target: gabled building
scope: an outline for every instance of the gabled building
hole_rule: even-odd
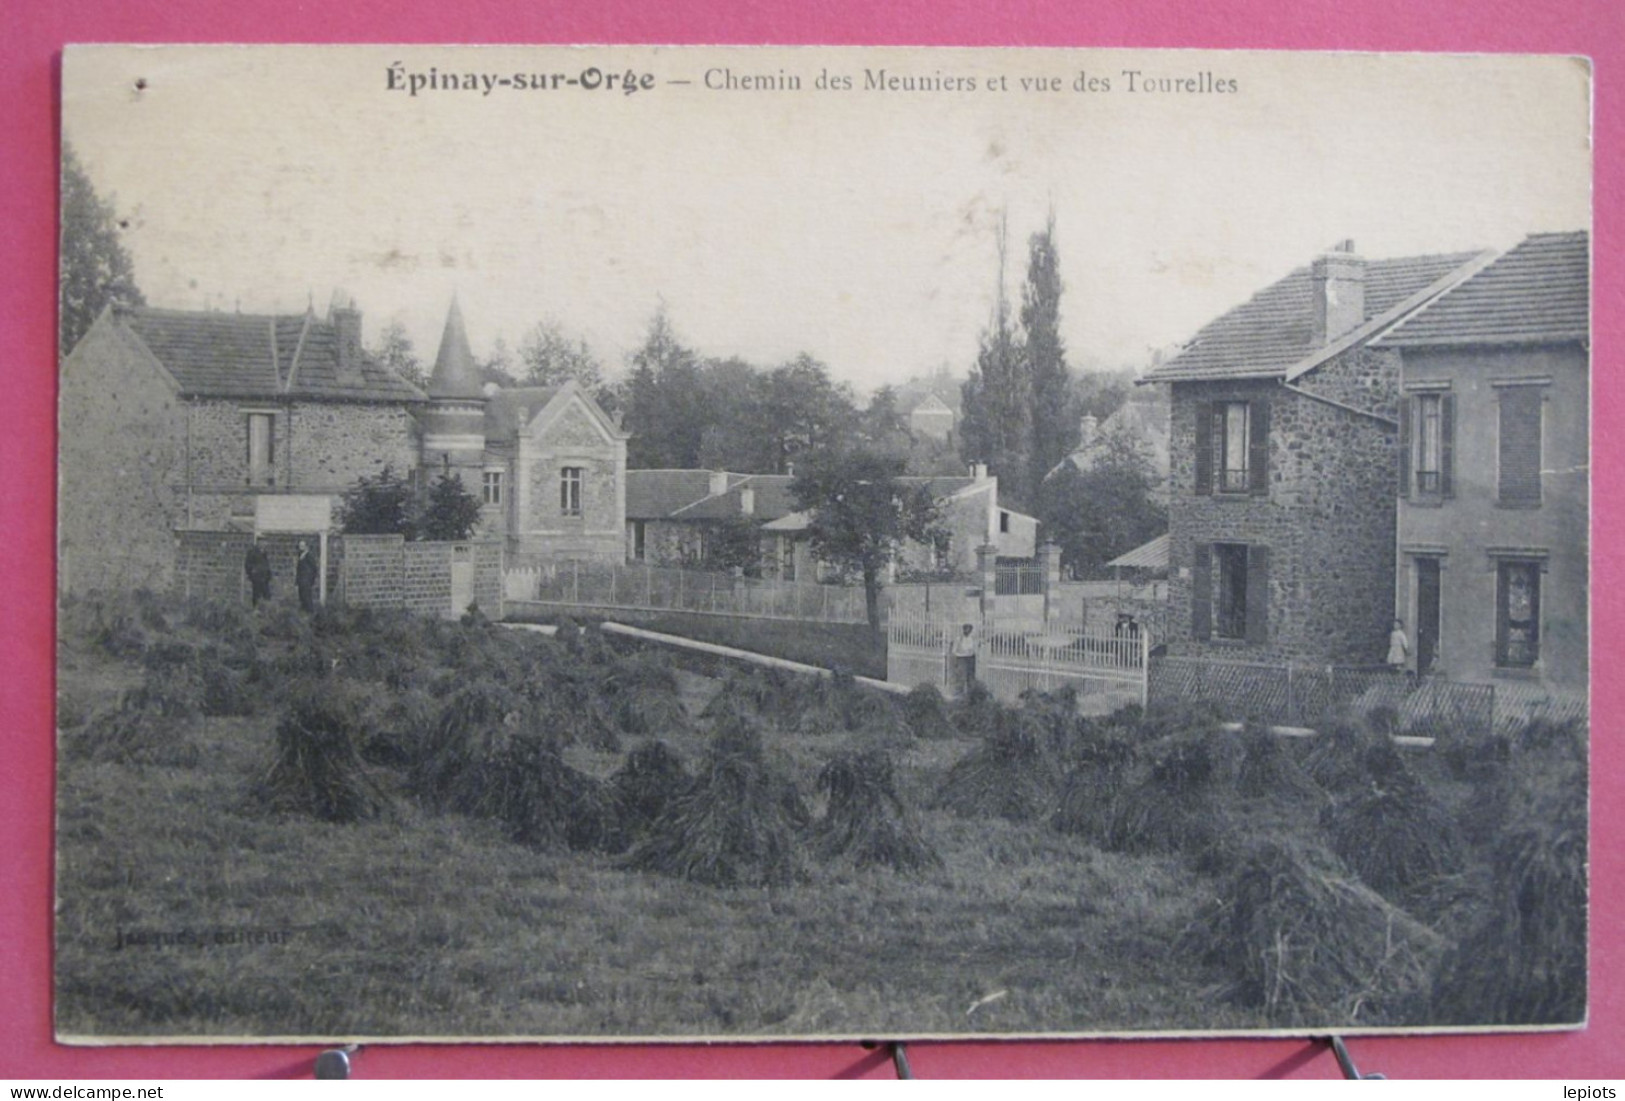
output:
[[[275,316],[114,306],[106,309],[66,358],[60,372],[59,562],[61,591],[168,586],[175,566],[175,529],[251,528],[268,499],[331,497],[387,465],[404,474],[418,463],[419,443],[415,411],[426,395],[361,352],[361,312],[339,298],[324,319],[313,312]]]
[[[707,541],[731,520],[744,519],[759,525],[778,519],[793,511],[792,475],[760,475],[698,469],[631,470],[627,474],[626,561],[668,566],[698,566],[707,559]],[[778,574],[778,540],[765,536],[761,544],[765,573]]]
[[[1484,266],[1490,254],[1463,253],[1366,260],[1346,241],[1204,327],[1179,353],[1139,380],[1170,387],[1170,483],[1169,488],[1170,652],[1222,657],[1380,665],[1385,658],[1393,607],[1400,396],[1400,354],[1373,342]]]
[[[954,409],[936,392],[929,392],[914,405],[907,415],[908,431],[916,438],[929,438],[946,442],[952,435],[956,424],[957,416]]]
[[[427,390],[428,401],[417,411],[422,433],[422,467],[425,475],[457,474],[469,490],[481,494],[483,534],[503,536],[511,559],[621,559],[626,511],[626,434],[573,379],[553,388],[534,387],[500,388],[482,386],[459,306],[452,302]]]
[[[1547,687],[1584,689],[1588,678],[1589,250],[1586,232],[1533,235],[1387,333],[1377,344],[1402,356],[1398,482],[1397,579],[1393,613],[1404,619],[1414,641],[1414,668],[1457,680],[1537,683]]]

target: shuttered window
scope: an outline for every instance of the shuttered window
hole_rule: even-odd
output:
[[[1225,543],[1195,545],[1192,575],[1192,636],[1199,640],[1218,638],[1261,644],[1268,641],[1269,551],[1268,546]]]
[[[1497,566],[1496,663],[1502,668],[1530,668],[1536,665],[1540,656],[1540,601],[1541,563],[1537,561],[1501,560]]]
[[[1268,455],[1269,405],[1261,401],[1200,402],[1196,407],[1195,488],[1196,494],[1265,494],[1268,486]]]
[[[1537,386],[1508,386],[1499,390],[1499,504],[1509,507],[1528,508],[1538,507],[1541,502],[1542,418],[1544,390]]]

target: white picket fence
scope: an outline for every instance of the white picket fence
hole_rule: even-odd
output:
[[[1000,700],[1014,703],[1028,688],[1047,692],[1070,686],[1084,699],[1089,710],[1102,711],[1131,703],[1145,704],[1149,661],[1149,637],[1141,632],[1108,635],[1088,634],[1078,629],[1052,625],[1042,630],[1015,624],[1002,627],[994,620],[977,629],[975,677]],[[933,684],[947,695],[957,691],[949,651],[964,627],[960,621],[894,612],[888,624],[888,681],[912,685]]]
[[[839,623],[862,623],[868,621],[862,588],[753,579],[719,572],[688,570],[647,565],[591,562],[561,562],[508,567],[504,577],[505,600],[511,603],[539,602],[551,605],[655,611],[678,611],[747,617]]]

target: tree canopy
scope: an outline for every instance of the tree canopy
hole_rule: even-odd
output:
[[[62,215],[59,302],[59,353],[66,357],[108,304],[145,305],[145,299],[135,283],[132,260],[120,237],[121,225],[112,202],[99,197],[71,146],[64,142],[62,152]]]
[[[404,324],[397,318],[384,326],[367,352],[371,359],[421,389],[427,388],[428,378]]]
[[[939,519],[936,503],[926,485],[902,483],[903,465],[902,459],[860,449],[813,453],[790,486],[799,508],[811,513],[808,535],[814,554],[823,561],[862,577],[870,626],[879,630],[879,594],[883,574],[904,541],[934,542]]]
[[[341,529],[346,534],[398,534],[409,540],[459,541],[468,539],[478,526],[481,510],[480,501],[465,488],[459,474],[441,474],[426,494],[420,494],[411,482],[397,475],[387,464],[376,477],[363,476],[344,494],[339,516]]]
[[[1167,531],[1167,509],[1155,496],[1160,479],[1146,445],[1128,430],[1119,428],[1105,431],[1086,454],[1084,470],[1067,461],[1044,483],[1039,501],[1039,514],[1046,540],[1061,547],[1063,567],[1080,577],[1098,576],[1105,563]]]

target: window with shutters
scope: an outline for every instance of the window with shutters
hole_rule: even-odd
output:
[[[1195,544],[1192,575],[1192,636],[1199,640],[1217,639],[1261,643],[1268,642],[1269,564],[1269,547],[1257,544],[1201,543]]]
[[[1267,493],[1268,435],[1269,405],[1261,401],[1221,401],[1198,404],[1196,426],[1195,489],[1198,494],[1257,495]]]
[[[1544,392],[1541,386],[1521,385],[1499,387],[1498,502],[1505,508],[1537,508],[1541,505],[1542,431]]]
[[[1216,638],[1245,639],[1247,634],[1248,578],[1248,548],[1245,544],[1220,544],[1213,546],[1213,566],[1215,586],[1214,613],[1214,631]]]
[[[1423,394],[1416,399],[1416,421],[1417,429],[1416,452],[1416,488],[1419,493],[1427,495],[1438,495],[1441,491],[1441,394]]]
[[[564,516],[577,517],[582,516],[582,493],[583,467],[565,467],[561,469],[560,488],[560,502],[561,512]]]
[[[1540,654],[1540,597],[1541,563],[1537,560],[1502,559],[1497,564],[1497,611],[1496,664],[1503,668],[1531,668],[1537,664]]]

